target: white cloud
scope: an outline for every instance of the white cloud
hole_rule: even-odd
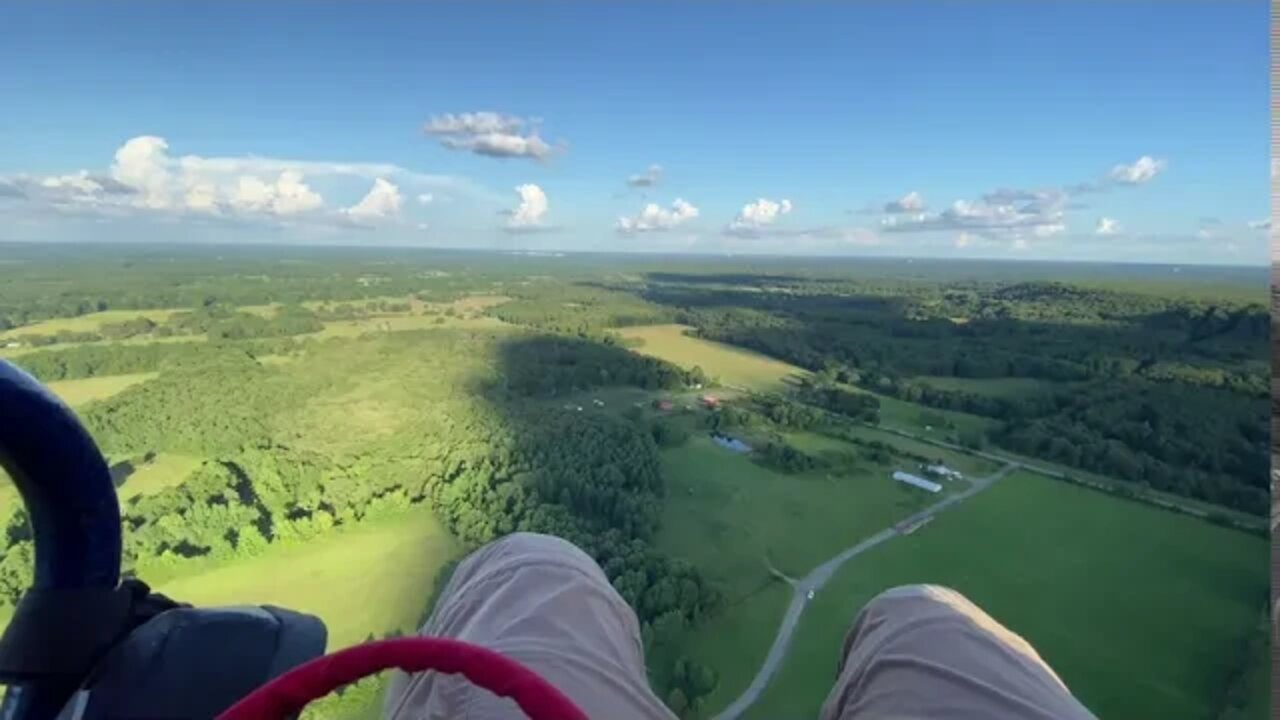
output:
[[[1028,249],[1029,245],[1025,238],[1019,238],[1014,239],[1011,244],[1011,249],[1015,251],[1024,251]]]
[[[899,199],[884,204],[884,212],[892,214],[921,213],[925,208],[925,202],[923,197],[918,191],[911,191],[906,195]]]
[[[1153,179],[1165,169],[1167,165],[1166,161],[1156,159],[1150,156],[1143,155],[1130,165],[1120,164],[1113,167],[1109,174],[1110,179],[1119,183],[1131,185],[1144,184]]]
[[[526,157],[539,160],[545,159],[552,153],[552,147],[540,137],[535,122],[524,118],[487,111],[470,113],[448,114],[432,117],[423,127],[425,133],[439,137],[443,146],[452,149],[466,150],[481,155],[504,158],[515,157]]]
[[[1041,238],[1051,237],[1065,232],[1066,228],[1064,224],[1060,223],[1052,223],[1054,224],[1036,225],[1031,228],[1032,234]]]
[[[615,227],[619,232],[628,233],[654,232],[667,231],[699,216],[699,209],[683,199],[677,198],[672,204],[671,209],[665,209],[654,203],[647,204],[638,215],[630,217],[620,217]]]
[[[506,226],[507,230],[529,230],[543,227],[543,220],[549,208],[548,199],[544,191],[537,184],[522,184],[515,188],[521,199],[519,205],[511,212]]]
[[[1020,208],[1012,204],[993,204],[986,202],[974,202],[961,200],[939,213],[910,216],[887,216],[882,221],[882,230],[889,232],[918,232],[960,230],[989,235],[1009,235],[1024,230],[1043,236],[1061,232],[1063,211],[1030,204]]]
[[[383,178],[377,178],[368,193],[356,204],[341,211],[355,221],[371,222],[397,216],[403,203],[403,197],[397,185]]]
[[[961,232],[954,238],[954,246],[959,249],[963,249],[969,247],[973,242],[973,236],[966,232]]]
[[[305,183],[302,174],[296,171],[283,171],[272,183],[253,176],[241,176],[229,200],[232,209],[278,216],[295,215],[319,209],[324,205],[323,198]],[[209,196],[214,194],[212,187],[205,184],[196,184],[199,191],[195,197],[200,204],[206,204]]]
[[[654,164],[648,167],[645,172],[629,176],[627,180],[627,184],[633,187],[651,187],[656,186],[661,183],[664,171],[661,165]]]
[[[419,204],[423,205],[427,205],[431,204],[434,200],[434,195],[430,193],[422,193],[417,196],[417,200]]]
[[[429,229],[429,225],[426,223],[418,223],[416,226],[419,231],[425,231]]]
[[[162,138],[154,136],[138,136],[127,141],[115,152],[115,161],[111,169],[112,178],[138,190],[138,196],[135,202],[144,207],[155,209],[165,209],[171,204],[172,177],[168,160],[168,143]]]
[[[1272,225],[1271,218],[1261,220],[1248,222],[1248,227],[1255,230],[1264,229],[1270,229]]]
[[[83,171],[37,177],[22,175],[0,177],[0,199],[16,199],[57,212],[119,217],[140,214],[174,218],[182,216],[274,223],[284,222],[340,223],[394,215],[403,204],[402,189],[411,190],[421,203],[437,197],[434,190],[495,205],[504,202],[493,193],[463,178],[419,173],[390,164],[281,159],[252,156],[234,157],[171,156],[165,138],[146,135],[128,139],[114,154],[114,161],[106,172]],[[325,198],[308,182],[312,178],[326,178],[338,183],[360,178],[374,183],[370,193],[347,209],[326,209]]]
[[[781,216],[789,214],[793,208],[791,201],[787,199],[776,201],[765,198],[760,198],[755,201],[745,204],[734,219],[728,225],[726,232],[730,233],[753,234],[772,226]]]
[[[1120,231],[1119,223],[1114,219],[1107,217],[1099,217],[1093,234],[1101,236],[1108,236],[1118,234]]]

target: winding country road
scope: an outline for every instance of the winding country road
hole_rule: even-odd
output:
[[[743,694],[716,716],[713,720],[734,720],[743,714],[758,698],[775,674],[785,657],[795,629],[808,602],[808,593],[820,590],[834,575],[843,564],[860,554],[900,534],[894,526],[883,530],[846,549],[816,568],[799,580],[791,580],[770,566],[771,572],[790,581],[794,590],[791,602],[787,609],[774,641],[759,671]],[[995,473],[977,480],[966,490],[944,498],[935,504],[901,522],[922,521],[986,489],[1020,465],[1003,459],[1007,464]]]

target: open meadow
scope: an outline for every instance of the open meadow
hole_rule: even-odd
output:
[[[328,649],[334,650],[389,633],[412,633],[420,626],[439,571],[460,552],[456,543],[431,512],[418,511],[337,532],[320,540],[273,549],[254,558],[190,572],[159,584],[158,591],[202,606],[270,604],[315,614],[324,621],[329,632]]]
[[[77,407],[92,401],[109,398],[130,387],[154,378],[158,373],[135,373],[131,374],[110,375],[79,379],[58,381],[49,384],[49,389],[65,402],[73,407]]]
[[[1266,576],[1257,571],[1268,553],[1266,540],[1183,516],[1026,473],[1015,473],[908,537],[898,538],[849,562],[810,605],[783,668],[748,718],[814,717],[834,678],[841,639],[859,608],[879,592],[900,584],[931,583],[955,587],[1031,643],[1098,717],[1216,717],[1233,672],[1242,667],[1249,638],[1255,633],[1267,589]]]
[[[687,335],[688,327],[679,325],[630,326],[617,331],[626,340],[639,343],[632,350],[686,367],[698,366],[722,384],[732,387],[744,387],[756,391],[780,391],[786,388],[787,381],[803,375],[803,371],[784,362],[750,351],[719,343],[715,343]]]

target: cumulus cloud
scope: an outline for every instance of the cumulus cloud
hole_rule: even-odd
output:
[[[649,203],[637,215],[629,217],[625,216],[619,218],[615,227],[619,232],[628,233],[659,232],[670,230],[698,217],[699,209],[683,199],[677,198],[668,210],[654,203]]]
[[[265,222],[351,223],[395,216],[403,205],[402,188],[411,189],[421,204],[430,201],[434,189],[491,203],[502,202],[492,193],[462,178],[413,172],[391,164],[296,160],[250,156],[234,157],[172,156],[165,138],[144,135],[127,140],[115,151],[113,161],[105,172],[80,171],[75,173],[40,176],[19,175],[0,177],[0,199],[25,201],[36,207],[68,213],[120,216],[139,213],[161,217],[188,217]],[[347,183],[358,178],[374,184],[368,194],[348,208],[332,209],[318,190],[311,185],[312,177]]]
[[[303,175],[297,171],[285,170],[272,183],[253,176],[242,176],[230,198],[230,204],[233,209],[279,216],[290,216],[317,210],[325,204],[323,198],[305,183]],[[216,194],[216,190],[210,185],[201,184],[192,189],[201,189],[199,196]],[[188,209],[201,209],[190,205]],[[193,194],[188,191],[187,198]]]
[[[1108,236],[1117,234],[1121,231],[1119,224],[1115,219],[1107,217],[1099,217],[1093,234],[1101,236]]]
[[[918,191],[912,191],[901,198],[885,203],[883,209],[885,213],[896,214],[919,213],[925,209],[925,204],[923,196]]]
[[[966,232],[961,232],[954,238],[954,246],[958,249],[963,249],[968,247],[972,244],[974,239],[972,235]]]
[[[1026,203],[1020,206],[1007,202],[976,202],[960,200],[938,213],[924,214],[909,217],[887,216],[882,221],[882,231],[889,232],[963,231],[989,235],[1013,235],[1022,230],[1041,236],[1051,235],[1062,231],[1063,212],[1055,207]],[[997,197],[990,200],[1010,200],[1006,197]]]
[[[394,217],[398,215],[403,203],[403,197],[398,186],[383,178],[377,178],[368,193],[356,204],[341,211],[351,219],[366,223]]]
[[[506,229],[512,231],[526,231],[544,228],[543,221],[549,209],[548,199],[544,191],[537,184],[523,184],[516,187],[514,191],[520,195],[520,203],[515,209],[510,211]]]
[[[744,205],[737,215],[727,226],[726,231],[731,234],[755,234],[772,226],[781,216],[789,214],[793,208],[791,201],[787,199],[776,201],[765,198],[760,198]]]
[[[1144,184],[1152,180],[1166,168],[1167,163],[1144,154],[1132,164],[1119,164],[1114,166],[1108,176],[1111,180],[1122,184],[1133,185]]]
[[[661,183],[664,171],[661,165],[653,164],[648,167],[643,173],[635,174],[628,177],[627,184],[633,187],[654,187]]]
[[[539,134],[536,122],[524,118],[487,111],[470,113],[448,114],[432,117],[424,126],[424,132],[439,138],[442,145],[450,149],[465,150],[480,155],[502,158],[529,158],[542,161],[551,155],[553,148]]]
[[[1248,222],[1248,227],[1255,230],[1264,229],[1270,229],[1272,225],[1271,218],[1261,220]]]
[[[417,196],[417,200],[419,204],[423,205],[427,205],[431,204],[434,200],[434,195],[430,193],[422,193]]]

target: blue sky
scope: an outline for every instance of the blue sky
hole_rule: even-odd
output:
[[[1268,256],[1268,5],[1250,2],[1007,3],[915,2],[817,3],[452,3],[448,4],[38,3],[0,5],[0,166],[0,239],[276,242],[468,247],[1264,263]]]

